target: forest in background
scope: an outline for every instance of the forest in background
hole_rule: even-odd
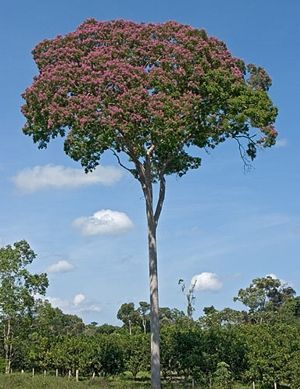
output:
[[[243,303],[244,310],[236,310],[229,308],[218,310],[211,306],[204,308],[202,316],[196,319],[193,316],[195,298],[193,285],[187,288],[179,281],[186,299],[186,312],[174,308],[164,307],[160,308],[160,316],[162,349],[162,373],[164,382],[189,382],[199,386],[218,388],[229,388],[236,382],[255,385],[259,388],[285,387],[295,389],[300,387],[300,298],[292,287],[270,276],[254,279],[248,287],[239,290],[233,300]],[[149,379],[150,363],[150,307],[148,302],[140,301],[137,306],[132,302],[124,302],[117,313],[117,317],[124,325],[116,326],[108,324],[99,325],[95,322],[86,325],[80,317],[64,313],[58,308],[53,307],[44,296],[49,283],[46,273],[34,274],[29,272],[28,267],[37,256],[26,241],[20,241],[8,246],[0,248],[0,283],[1,349],[0,368],[3,373],[19,372],[23,371],[41,373],[58,371],[59,375],[72,376],[79,370],[82,377],[113,377],[131,374],[132,379]]]

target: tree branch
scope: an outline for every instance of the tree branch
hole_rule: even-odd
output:
[[[126,137],[124,133],[121,129],[118,129],[118,130],[120,134],[123,139],[123,143],[122,147],[128,150],[124,150],[124,151],[131,159],[135,165],[136,166],[136,170],[138,174],[139,178],[138,178],[141,184],[145,177],[145,170],[143,165],[139,160],[137,156],[135,155],[134,151],[130,145],[128,141],[127,143]],[[121,166],[123,167],[127,170],[125,166]]]
[[[255,144],[255,142],[251,139],[249,137],[239,136],[233,136],[232,138],[238,143],[239,153],[242,160],[244,164],[244,170],[250,169],[252,165],[251,166],[251,162],[250,162],[245,149],[243,145],[240,141],[239,138],[246,138]]]
[[[158,222],[162,209],[165,197],[165,190],[166,188],[164,175],[162,173],[160,176],[160,184],[159,195],[155,211],[154,215],[154,219],[157,226]]]
[[[148,157],[150,157],[155,147],[155,145],[153,144],[148,148],[146,153]]]
[[[123,168],[128,171],[133,175],[134,175],[135,170],[133,169],[131,169],[126,166],[121,162],[120,158],[116,152],[112,149],[110,149],[116,158],[117,160],[119,165]]]

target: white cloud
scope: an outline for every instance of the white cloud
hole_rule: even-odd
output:
[[[74,269],[74,265],[65,260],[61,260],[49,266],[46,271],[49,273],[63,273],[68,272]]]
[[[42,299],[48,300],[50,304],[54,307],[60,308],[64,313],[71,314],[75,314],[80,316],[85,313],[94,312],[99,313],[102,309],[101,305],[97,302],[87,299],[85,295],[81,293],[77,293],[71,300],[67,299],[63,299],[58,297],[53,297],[49,296],[45,297],[41,296]]]
[[[203,272],[197,275],[194,275],[191,281],[191,285],[195,285],[195,290],[198,291],[216,291],[222,288],[223,285],[217,274],[209,272]]]
[[[76,219],[73,223],[74,226],[80,229],[81,233],[86,236],[93,235],[113,234],[125,232],[129,230],[133,227],[133,224],[129,217],[123,212],[114,211],[107,209],[105,209],[98,211],[91,216],[87,217],[80,217]]]
[[[76,295],[75,295],[73,300],[73,304],[76,306],[77,306],[83,303],[86,299],[85,295],[81,293],[80,293]]]
[[[82,312],[101,312],[102,309],[100,305],[98,304],[90,304],[92,305],[88,305]]]
[[[62,299],[57,297],[52,297],[48,296],[50,297],[46,297],[46,301],[47,299],[51,305],[56,308],[60,308],[63,312],[68,311],[70,304],[71,303],[67,300]]]
[[[57,165],[46,165],[44,166],[36,166],[32,168],[27,168],[20,171],[17,175],[12,178],[12,180],[17,188],[24,192],[30,193],[47,188],[76,188],[82,186],[94,185],[96,184],[111,185],[120,180],[122,173],[120,169],[110,166],[102,167],[104,166],[99,166],[92,172],[87,174],[81,169],[70,168]]]
[[[278,148],[286,147],[288,144],[288,140],[286,138],[282,138],[277,140],[276,141],[275,147]]]

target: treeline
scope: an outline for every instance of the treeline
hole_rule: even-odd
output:
[[[206,388],[230,388],[233,382],[253,384],[258,388],[286,387],[293,389],[300,388],[300,299],[292,288],[271,277],[254,279],[250,286],[240,290],[234,300],[241,302],[246,309],[237,311],[227,307],[220,311],[211,306],[204,309],[204,315],[197,319],[192,318],[193,287],[188,291],[187,306],[187,314],[177,309],[160,308],[162,373],[165,380],[175,382],[180,381],[193,382]],[[114,376],[129,371],[134,379],[141,373],[147,374],[150,369],[149,306],[148,302],[140,302],[137,307],[132,303],[123,303],[116,315],[124,323],[120,327],[107,324],[99,325],[95,322],[86,325],[79,316],[66,314],[43,299],[33,298],[36,293],[44,293],[47,286],[46,275],[34,275],[25,271],[26,267],[35,257],[26,242],[19,242],[15,245],[0,249],[0,275],[1,343],[2,356],[0,360],[3,372],[27,370],[34,368],[36,372],[49,371],[58,369],[61,374],[75,373],[78,368],[81,376],[90,376],[94,374],[104,376]]]
[[[292,388],[300,388],[300,332],[298,307],[300,302],[298,298],[292,298],[284,303],[280,311],[269,310],[254,313],[234,311],[228,308],[220,312],[211,307],[206,309],[206,314],[198,320],[192,320],[176,310],[165,309],[167,315],[162,314],[162,374],[166,380],[175,381],[180,380],[193,381],[206,387],[212,384],[230,388],[231,383],[235,381],[260,384],[265,388],[272,387],[275,383],[288,385]],[[59,308],[54,308],[46,301],[37,301],[31,317],[20,318],[14,332],[11,367],[14,371],[23,369],[29,371],[34,367],[36,371],[59,369],[60,374],[67,375],[70,370],[73,375],[78,368],[81,375],[90,376],[94,373],[104,376],[116,375],[126,371],[131,372],[134,378],[140,372],[148,372],[150,368],[149,332],[144,330],[142,322],[143,318],[136,315],[136,322],[132,323],[130,335],[128,324],[118,327],[109,325],[85,324],[78,316],[64,314]]]

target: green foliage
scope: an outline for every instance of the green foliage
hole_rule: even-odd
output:
[[[98,327],[96,322],[93,322],[85,326],[84,333],[91,336],[93,335],[100,334],[106,334],[108,335],[118,331],[120,329],[119,327],[107,324],[104,324],[99,326]]]
[[[249,308],[249,316],[250,320],[260,322],[273,320],[275,315],[277,315],[286,302],[294,298],[295,292],[292,288],[286,285],[282,285],[281,281],[270,276],[254,279],[250,285],[250,286],[245,289],[239,289],[238,296],[234,297],[234,301],[239,301]]]
[[[39,274],[31,274],[26,268],[31,264],[36,257],[36,255],[25,240],[14,243],[13,247],[10,245],[0,248],[0,316],[7,318],[13,318],[20,314],[28,313],[34,304],[34,295],[39,294],[44,295],[48,284],[48,280],[45,273]]]
[[[137,310],[140,316],[141,324],[142,322],[143,332],[145,333],[149,332],[150,328],[150,304],[146,302],[142,301],[140,301],[139,304],[139,306]]]
[[[244,338],[247,345],[247,350],[248,367],[245,372],[245,377],[265,385],[271,385],[275,382],[292,382],[295,378],[291,378],[294,374],[293,370],[290,370],[293,365],[300,362],[299,358],[300,354],[300,329],[294,326],[281,323],[273,325],[252,325],[244,326],[240,329],[243,333]]]
[[[249,321],[246,313],[226,308],[220,311],[211,306],[204,309],[205,316],[196,321],[191,320],[180,311],[166,307],[161,309],[162,341],[161,346],[161,359],[164,382],[177,383],[179,387],[188,387],[193,380],[196,386],[205,389],[213,384],[212,388],[242,388],[242,384],[233,385],[239,381],[249,385],[253,380],[258,388],[271,388],[276,381],[279,386],[284,384],[289,385],[291,389],[299,389],[300,343],[300,328],[298,320],[299,314],[298,310],[299,298],[290,296],[276,306],[276,315],[269,322]],[[76,316],[64,314],[61,310],[54,308],[46,301],[37,300],[31,310],[31,315],[18,313],[18,321],[14,326],[14,349],[13,370],[31,371],[33,366],[37,374],[45,369],[52,375],[58,368],[60,375],[67,376],[70,369],[72,376],[71,382],[58,380],[60,387],[70,387],[67,385],[82,385],[74,382],[75,371],[79,368],[80,376],[86,386],[117,387],[149,387],[150,363],[150,335],[144,332],[141,319],[147,316],[148,305],[139,303],[139,309],[133,309],[138,318],[131,335],[128,330],[106,324],[98,326],[96,322],[86,325]],[[26,374],[22,377],[16,376],[3,378],[2,382],[9,382],[17,388],[22,383],[24,388],[28,387],[29,379]],[[32,382],[40,387],[53,385],[55,377],[44,378],[37,376]],[[263,306],[268,311],[274,302],[269,302]],[[89,379],[94,372],[96,376],[94,383]],[[5,366],[5,357],[0,361]],[[275,295],[281,288],[276,287]],[[128,304],[130,311],[133,305]],[[102,381],[99,377],[107,377]],[[261,308],[260,315],[265,311]]]
[[[0,248],[0,315],[3,337],[3,345],[5,353],[5,370],[7,374],[12,367],[13,357],[19,357],[15,352],[15,346],[20,344],[24,338],[28,335],[28,329],[30,320],[35,302],[34,298],[36,294],[44,295],[48,286],[48,279],[46,273],[36,274],[31,274],[27,268],[37,256],[25,240],[23,240],[10,245]]]
[[[177,309],[177,308],[162,307],[160,308],[159,309],[159,318],[162,325],[173,324],[186,318],[184,312]]]
[[[73,375],[77,369],[83,370],[84,374],[90,371],[91,355],[93,351],[92,348],[91,342],[89,342],[89,338],[82,336],[62,336],[57,339],[57,341],[49,351],[48,362],[51,367],[55,369],[60,369],[65,372],[71,371]]]
[[[82,319],[75,315],[65,314],[58,308],[53,308],[49,302],[41,300],[37,300],[35,305],[34,312],[34,316],[35,318],[32,329],[40,334],[47,335],[47,337],[51,337],[54,338],[61,335],[78,335],[84,332],[85,328],[85,324],[83,323]]]
[[[139,313],[135,309],[134,303],[123,303],[118,311],[117,316],[119,320],[123,321],[125,327],[127,327],[131,336],[132,333],[132,329],[135,324],[139,325]]]
[[[95,370],[100,372],[103,376],[111,375],[115,375],[119,374],[124,371],[124,367],[125,363],[124,358],[124,349],[125,349],[121,335],[117,334],[113,334],[109,336],[96,336],[97,346],[96,350],[94,353],[93,366]]]
[[[292,288],[282,285],[281,281],[270,276],[265,276],[267,277],[254,279],[248,288],[239,290],[238,296],[233,299],[240,301],[245,305],[248,306],[251,312],[268,309],[269,308],[274,309],[279,307],[288,299],[294,296],[295,292]]]
[[[143,334],[139,334],[134,336],[129,336],[125,341],[125,353],[124,351],[125,369],[131,372],[134,378],[136,378],[137,374],[142,371],[149,371],[150,351],[150,339],[148,335]]]
[[[217,364],[217,368],[213,375],[213,382],[214,388],[224,389],[224,388],[228,389],[232,388],[232,374],[230,370],[230,366],[226,363],[224,362],[220,362]]]
[[[241,312],[230,308],[224,308],[223,310],[219,311],[214,308],[214,305],[209,307],[204,307],[203,311],[204,311],[205,315],[199,319],[199,322],[203,328],[210,328],[216,326],[221,326],[237,324],[244,322],[245,318],[245,312]]]
[[[140,179],[139,160],[143,165],[149,156],[148,151],[151,147],[151,181],[160,180],[162,175],[177,174],[181,176],[189,170],[200,166],[201,158],[188,153],[190,147],[199,148],[214,147],[228,139],[236,139],[244,157],[255,158],[257,146],[269,147],[275,143],[276,132],[273,126],[277,113],[267,93],[272,81],[265,70],[252,64],[248,65],[231,55],[223,42],[209,36],[201,30],[174,22],[155,24],[141,24],[120,20],[109,22],[99,22],[93,19],[83,23],[72,33],[39,43],[33,52],[39,73],[32,85],[23,95],[25,102],[22,110],[27,120],[23,131],[43,148],[53,138],[66,135],[65,152],[75,160],[79,160],[89,171],[97,165],[102,154],[109,148],[116,153],[124,152],[135,165],[131,171],[135,177]],[[259,128],[262,136],[256,136]]]

